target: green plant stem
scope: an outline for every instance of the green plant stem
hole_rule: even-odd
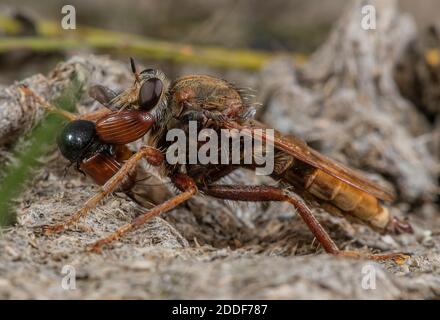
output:
[[[20,196],[25,187],[27,182],[30,181],[35,172],[40,166],[41,162],[39,160],[50,152],[55,144],[55,137],[62,126],[64,122],[55,114],[49,114],[16,146],[14,154],[14,160],[5,165],[1,171],[5,173],[0,180],[0,226],[6,226],[16,222],[16,214],[13,204]],[[54,104],[58,107],[70,111],[74,110],[77,94],[64,93],[60,99]],[[80,92],[76,88],[74,92]]]

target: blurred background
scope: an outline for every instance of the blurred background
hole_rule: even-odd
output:
[[[85,26],[143,36],[149,39],[165,40],[174,44],[192,44],[208,46],[219,46],[223,48],[262,50],[272,52],[292,52],[307,55],[315,50],[324,40],[330,31],[332,26],[341,14],[348,1],[342,0],[313,1],[301,0],[278,0],[270,1],[248,0],[225,0],[215,1],[193,0],[177,1],[131,0],[121,1],[111,0],[103,1],[72,0],[67,2],[52,0],[37,1],[27,0],[2,0],[0,7],[0,33],[6,34],[15,29],[8,24],[4,17],[15,17],[27,26],[27,30],[20,30],[21,35],[30,35],[37,32],[35,22],[53,22],[59,26],[62,17],[61,9],[64,4],[73,5],[76,9],[77,30],[66,31],[66,35],[72,36],[76,31],[80,32]],[[65,55],[89,50],[75,46],[62,54],[45,52],[37,55],[24,51],[0,57],[0,84],[8,84],[12,81],[39,72],[47,72]],[[419,1],[401,0],[399,5],[403,11],[411,13],[420,28],[425,28],[438,19],[439,2],[434,0],[424,0],[422,6]],[[159,64],[170,76],[174,76],[176,64],[172,63],[163,56],[154,61],[153,54],[149,54],[147,59],[142,59],[142,55],[136,57],[147,63]],[[105,49],[95,51],[108,53],[113,57],[127,59],[127,53],[118,54]]]

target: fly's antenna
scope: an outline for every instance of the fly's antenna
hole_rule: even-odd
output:
[[[132,72],[133,73],[135,78],[135,82],[140,83],[140,77],[138,72],[137,71],[135,62],[133,58],[131,56],[130,59],[130,64]]]

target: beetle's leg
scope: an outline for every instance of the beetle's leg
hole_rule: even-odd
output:
[[[397,262],[401,262],[406,260],[409,256],[399,253],[393,253],[380,255],[366,254],[359,253],[355,251],[346,251],[340,250],[301,198],[292,193],[280,188],[269,186],[253,186],[231,185],[211,185],[204,189],[201,189],[205,194],[219,198],[231,200],[244,201],[286,201],[293,205],[310,230],[323,247],[327,253],[343,256],[351,257],[366,258],[374,260],[381,260],[392,259]]]
[[[142,147],[139,151],[134,154],[127,160],[116,174],[106,182],[94,196],[87,200],[83,207],[65,221],[57,224],[44,226],[43,230],[46,235],[48,235],[60,232],[64,230],[71,225],[75,223],[82,217],[86,215],[91,209],[95,208],[102,199],[117,188],[126,176],[133,170],[140,159],[144,158],[151,164],[156,166],[161,164],[163,162],[164,158],[163,154],[157,149],[150,147]]]
[[[180,204],[189,199],[197,193],[197,187],[193,180],[189,177],[183,174],[178,174],[171,178],[174,183],[182,192],[176,196],[152,208],[145,213],[137,217],[131,222],[124,225],[108,236],[99,240],[89,247],[88,250],[99,253],[103,246],[118,239],[131,230],[142,225],[153,217],[156,217],[163,213],[171,210]]]

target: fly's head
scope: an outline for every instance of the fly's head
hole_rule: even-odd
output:
[[[131,68],[135,78],[133,85],[112,99],[112,105],[117,105],[119,109],[141,110],[146,111],[152,111],[157,109],[161,110],[166,108],[167,102],[167,93],[169,85],[169,81],[162,71],[155,69],[146,69],[140,72],[137,71],[133,58],[130,59],[131,64]]]

